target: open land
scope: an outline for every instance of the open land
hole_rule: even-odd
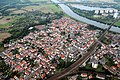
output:
[[[0,42],[7,38],[8,37],[12,36],[8,33],[0,33]]]
[[[12,17],[5,17],[1,19],[0,20],[0,24],[5,24],[12,21],[11,20],[10,18]]]
[[[9,8],[11,9],[7,9],[7,11],[13,11],[17,9],[15,8]]]
[[[27,11],[21,10],[15,10],[11,12],[14,14],[18,14],[25,13]]]
[[[35,6],[28,6],[21,9],[23,9],[29,11],[37,10],[40,11],[47,13],[50,12],[60,12],[61,10],[59,7],[53,4],[41,4],[43,5]]]
[[[5,16],[1,19],[0,20],[0,28],[9,28],[12,24],[12,22],[22,17],[23,16]]]

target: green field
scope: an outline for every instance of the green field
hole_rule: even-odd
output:
[[[120,19],[119,21],[115,23],[115,25],[120,27]]]
[[[9,28],[12,24],[13,23],[9,22],[8,23],[0,25],[0,28]]]
[[[62,11],[60,7],[53,4],[41,4],[43,5],[35,6],[29,6],[21,8],[24,9],[28,11],[36,10],[41,11],[46,13],[51,12],[51,13],[58,12]]]
[[[0,28],[9,28],[12,24],[12,22],[22,17],[23,16],[18,16],[14,17],[10,16],[5,16],[5,18],[9,18],[8,17],[11,19],[10,22],[6,22],[0,21],[2,24],[0,24]]]

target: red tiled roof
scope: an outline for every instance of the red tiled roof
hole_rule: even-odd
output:
[[[20,65],[18,65],[17,64],[16,69],[20,69]]]
[[[23,80],[23,78],[19,78],[19,80]]]
[[[29,75],[29,73],[26,69],[25,74],[28,75]]]

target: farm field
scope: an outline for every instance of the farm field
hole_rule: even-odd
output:
[[[5,41],[3,40],[11,36],[11,34],[7,33],[0,33],[0,52],[4,50],[4,48],[1,44],[2,41]]]
[[[6,17],[4,17],[1,19],[0,20],[0,25],[5,24],[12,21],[10,16]]]
[[[25,13],[27,11],[21,10],[15,10],[11,12],[14,14],[18,14]]]
[[[0,28],[8,28],[13,24],[11,23],[17,19],[21,18],[23,16],[4,16],[4,18],[2,19],[0,19]],[[8,19],[10,20],[7,20]]]
[[[41,11],[46,13],[51,12],[52,13],[56,12],[60,12],[61,10],[59,7],[53,4],[41,4],[43,5],[35,6],[28,6],[21,9],[23,9],[29,11],[36,10]]]
[[[7,38],[11,36],[11,34],[7,33],[0,33],[0,42]]]
[[[8,28],[13,24],[10,22],[4,24],[0,24],[0,28]]]

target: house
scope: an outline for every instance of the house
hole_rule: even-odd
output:
[[[105,80],[105,75],[99,74],[97,74],[96,77],[97,78],[104,80]]]
[[[99,62],[95,61],[93,62],[92,63],[92,68],[97,68],[98,67],[98,63]]]
[[[85,73],[81,73],[81,77],[87,77],[88,75],[88,74],[84,72]]]

